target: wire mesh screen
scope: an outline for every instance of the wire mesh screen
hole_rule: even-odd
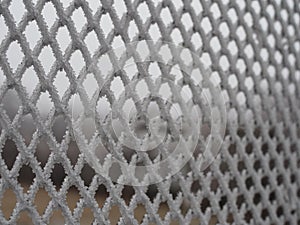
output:
[[[89,0],[1,0],[0,5],[0,139],[1,146],[0,163],[0,224],[181,224],[185,225],[214,224],[300,224],[300,97],[300,3],[296,0],[221,0],[217,1],[195,0]]]

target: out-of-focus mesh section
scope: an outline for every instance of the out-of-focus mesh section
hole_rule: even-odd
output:
[[[238,0],[234,1],[170,0],[120,1],[48,0],[1,0],[0,5],[0,121],[1,130],[0,179],[0,224],[21,224],[22,220],[37,224],[90,224],[281,224],[300,224],[300,218],[300,117],[300,6],[298,1],[286,0]],[[220,153],[215,161],[204,171],[198,173],[196,154],[181,171],[168,180],[145,187],[131,187],[115,183],[98,175],[90,166],[80,151],[72,134],[72,102],[75,94],[92,95],[100,79],[88,72],[95,59],[103,60],[99,69],[104,76],[109,74],[109,65],[116,63],[104,56],[111,48],[141,40],[166,41],[181,45],[197,54],[204,64],[211,69],[211,76],[218,80],[224,96],[228,99],[226,132]],[[111,90],[101,104],[109,108],[112,103],[110,94],[116,91]],[[130,79],[130,75],[116,78],[123,85]],[[191,88],[181,80],[176,84]]]

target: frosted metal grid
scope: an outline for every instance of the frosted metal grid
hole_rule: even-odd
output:
[[[142,224],[300,224],[300,158],[299,154],[300,120],[300,5],[298,1],[286,0],[243,0],[229,1],[179,0],[173,1],[89,0],[1,0],[0,5],[0,141],[1,145],[0,164],[0,224]],[[158,143],[147,133],[134,140],[125,136],[126,132],[143,133],[134,127],[139,121],[121,120],[129,126],[122,127],[119,136],[117,129],[112,129],[112,121],[115,116],[123,116],[128,112],[123,107],[129,98],[133,99],[132,109],[144,120],[151,131],[159,132],[160,125],[166,124],[163,130],[166,136]],[[179,149],[191,148],[193,152],[185,163],[179,166],[179,161],[171,158],[161,170],[150,170],[150,175],[138,169],[142,176],[135,173],[135,165],[150,165],[161,159],[168,158],[181,136],[185,139]],[[83,123],[90,129],[95,122],[95,130],[88,138],[81,132],[82,124],[77,121],[90,116],[93,124]],[[151,101],[158,106],[159,117],[147,122],[148,110]],[[134,151],[147,138],[147,147],[154,145],[154,151]],[[132,167],[114,168],[113,157]],[[200,109],[200,114],[191,114],[194,105]],[[207,96],[201,99],[199,90],[205,90]],[[100,154],[103,149],[107,150],[106,154]]]

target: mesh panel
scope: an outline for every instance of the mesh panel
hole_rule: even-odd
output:
[[[299,2],[282,0],[260,1],[241,0],[237,1],[168,0],[164,1],[108,1],[10,0],[2,0],[0,4],[0,78],[1,174],[0,187],[1,205],[0,218],[1,224],[29,223],[42,224],[200,224],[299,224],[300,194],[299,118],[300,40],[300,13]],[[187,109],[191,102],[205,108],[198,101],[198,89],[207,85],[206,79],[214,78],[220,89],[218,96],[208,91],[214,99],[212,105],[222,95],[226,109],[227,122],[222,144],[207,167],[200,169],[202,143],[207,144],[212,136],[201,129],[196,149],[184,167],[167,179],[144,186],[128,186],[111,176],[105,177],[100,172],[104,170],[109,171],[113,166],[111,158],[103,155],[96,158],[103,167],[94,164],[95,152],[84,154],[94,145],[85,145],[87,137],[79,140],[74,133],[74,101],[82,103],[82,107],[88,109],[93,98],[101,113],[96,113],[96,121],[101,121],[98,132],[104,148],[127,163],[152,163],[158,158],[145,153],[131,152],[130,147],[118,147],[108,125],[110,117],[100,115],[106,107],[112,111],[118,91],[125,91],[129,83],[143,75],[146,80],[141,92],[158,93],[163,84],[169,84],[160,78],[173,75],[172,67],[178,65],[180,73],[172,78],[178,89],[169,87],[171,93],[185,89],[188,94]],[[158,79],[147,80],[151,62],[142,66],[136,60],[131,63],[137,67],[133,75],[124,68],[124,62],[130,58],[127,52],[112,52],[111,48],[148,40],[140,55],[146,49],[159,51],[167,45],[171,52],[170,65],[157,66]],[[158,107],[165,115],[159,123],[166,120],[169,127],[166,132],[172,137],[176,136],[176,122],[168,118],[173,104],[177,103],[183,112],[182,102],[171,97],[168,103],[157,101]],[[149,101],[134,101],[137,111],[143,112],[148,109]],[[135,84],[129,95],[134,96],[140,93]],[[201,121],[204,125],[205,116],[214,112],[203,110]],[[192,51],[197,57],[185,55],[184,50]],[[187,62],[186,72],[182,74],[182,62]],[[124,105],[125,101],[116,105],[118,113]],[[213,134],[214,124],[207,124]],[[165,43],[181,46],[181,50]],[[134,50],[139,45],[131,44]],[[202,73],[193,73],[198,68]],[[110,71],[110,67],[120,69]],[[90,143],[96,140],[92,136]]]

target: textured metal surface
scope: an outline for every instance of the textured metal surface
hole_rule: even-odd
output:
[[[16,198],[16,203],[9,218],[0,211],[0,224],[16,224],[22,211],[26,211],[34,224],[48,224],[55,211],[60,211],[66,224],[78,224],[85,209],[91,209],[94,224],[113,224],[110,214],[116,210],[121,214],[117,224],[236,224],[300,224],[300,218],[300,100],[300,6],[298,1],[273,0],[267,1],[238,0],[234,1],[171,0],[161,1],[144,0],[103,1],[15,0],[1,0],[0,5],[0,85],[0,123],[1,127],[0,182],[0,196],[4,197],[7,190],[12,191]],[[74,96],[78,95],[83,102],[87,102],[91,84],[101,85],[105,76],[109,82],[102,94],[108,105],[113,105],[115,92],[110,85],[116,78],[126,86],[133,78],[126,71],[122,74],[106,72],[106,66],[99,66],[98,61],[114,47],[142,40],[154,40],[153,49],[161,49],[161,41],[183,46],[197,55],[205,67],[210,68],[208,75],[217,80],[226,103],[227,126],[220,153],[210,166],[203,171],[199,169],[201,151],[196,152],[181,171],[163,182],[144,187],[140,186],[127,187],[95,172],[90,183],[86,184],[82,169],[91,164],[81,152],[76,159],[70,151],[79,147],[73,134],[72,111]],[[195,90],[200,84],[193,86],[191,80],[203,80],[203,77],[192,76],[199,65],[193,59],[187,73],[174,78],[176,85],[190,90],[193,102],[197,98]],[[80,197],[73,211],[66,202],[67,194],[74,187],[79,191]],[[37,210],[38,190],[45,190],[50,199],[44,211]],[[22,170],[31,170],[32,182],[25,190],[22,185]],[[95,194],[100,187],[108,192],[103,204],[99,207]],[[54,183],[57,168],[62,168],[65,174],[61,185],[57,187]],[[109,55],[108,62],[100,65],[119,65],[123,59]],[[173,56],[172,66],[179,65],[186,57],[179,54]],[[147,162],[154,160],[149,156],[135,154]],[[119,148],[116,152],[128,160],[128,156]],[[107,169],[111,166],[108,158],[102,158]],[[97,88],[92,94],[96,100],[100,100]],[[49,149],[49,154],[38,153],[38,149]],[[200,142],[208,138],[205,134],[201,134]],[[87,77],[92,77],[91,83],[85,84]],[[5,206],[1,200],[1,210],[5,212]],[[156,89],[148,84],[150,91]],[[62,85],[61,76],[67,85]],[[11,158],[14,148],[16,156]],[[167,71],[160,71],[162,77]],[[105,140],[106,133],[100,133]],[[135,158],[130,155],[129,162]],[[105,146],[113,151],[114,147]]]

